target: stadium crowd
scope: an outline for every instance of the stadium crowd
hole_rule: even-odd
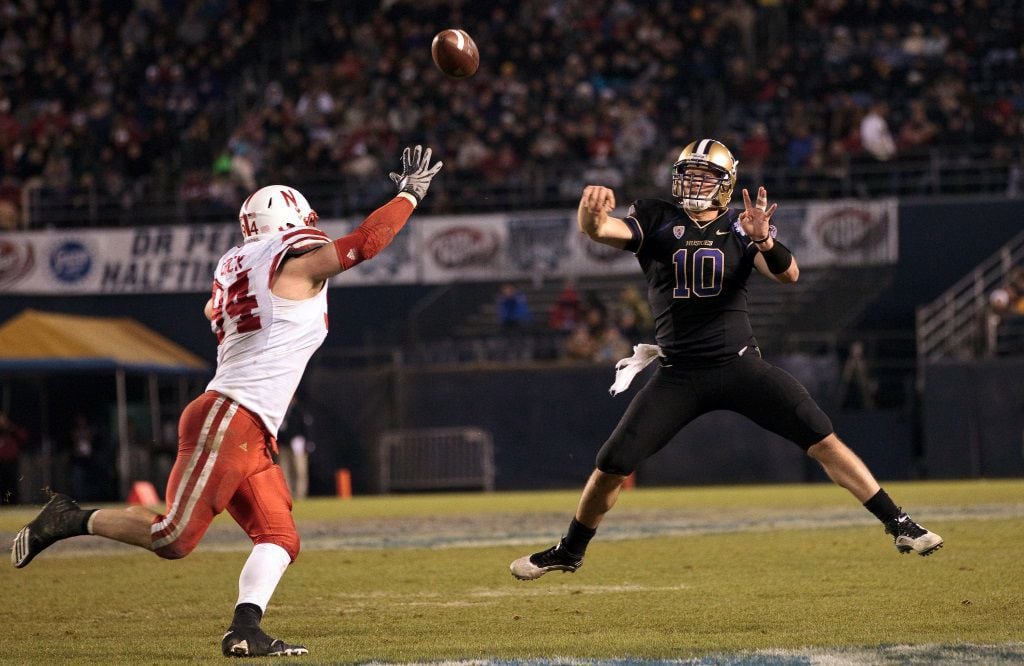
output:
[[[682,145],[695,136],[714,135],[732,147],[743,164],[745,184],[763,182],[779,197],[949,191],[965,186],[951,173],[970,171],[995,165],[988,191],[1016,193],[1019,187],[1024,103],[1024,16],[1019,3],[972,0],[933,2],[922,0],[739,0],[637,3],[624,0],[532,0],[491,3],[387,0],[339,3],[218,0],[159,0],[111,1],[1,0],[0,7],[0,226],[13,226],[28,205],[33,226],[165,222],[233,216],[243,193],[272,181],[301,187],[325,217],[363,210],[385,192],[398,146],[413,139],[433,146],[449,166],[428,206],[435,212],[573,203],[584,181],[626,186],[635,197],[654,187],[668,188],[668,167]],[[461,25],[477,40],[483,65],[470,80],[448,80],[430,63],[430,42],[437,29]]]

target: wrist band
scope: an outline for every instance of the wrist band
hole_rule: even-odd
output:
[[[785,272],[791,265],[793,258],[792,253],[776,239],[772,249],[760,252],[763,257],[769,270],[773,274],[780,274]]]
[[[770,224],[767,233],[765,237],[758,239],[750,238],[751,242],[758,244],[762,243],[766,241],[770,238],[774,238],[776,236],[777,232],[775,225]]]

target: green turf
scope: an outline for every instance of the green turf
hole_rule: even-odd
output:
[[[356,497],[350,500],[331,498],[315,498],[295,503],[294,513],[298,521],[307,520],[417,516],[438,516],[498,513],[571,513],[577,503],[583,479],[579,489],[531,492],[473,493],[446,493]],[[621,494],[618,507],[642,509],[686,509],[754,507],[769,508],[849,507],[851,500],[846,492],[829,483],[793,485],[751,485],[673,488],[641,488]],[[898,502],[911,506],[929,505],[958,506],[989,502],[1024,502],[1024,480],[1002,479],[946,482],[901,482],[884,484]],[[38,507],[0,507],[0,532],[14,532],[37,512]]]
[[[1003,644],[1021,640],[1021,619],[1024,615],[1024,520],[1019,509],[1024,500],[1024,481],[886,484],[898,500],[915,507],[1016,506],[1007,518],[930,520],[927,525],[944,536],[948,545],[933,557],[898,556],[877,526],[830,527],[620,540],[595,540],[579,573],[551,574],[535,582],[514,581],[507,571],[508,561],[545,543],[495,547],[423,549],[307,550],[284,578],[263,624],[273,634],[307,644],[314,653],[307,663],[573,657],[590,658],[680,658],[778,648],[869,646],[899,644]],[[219,660],[218,641],[236,596],[236,580],[247,553],[201,551],[184,560],[168,563],[141,552],[117,551],[44,554],[23,571],[0,566],[0,661],[15,663],[172,663]],[[552,512],[570,514],[577,492],[475,494],[307,501],[297,506],[301,532],[303,522],[426,515]],[[845,493],[826,485],[644,489],[624,494],[620,505],[632,511],[711,508],[851,506]],[[35,511],[10,508],[0,512],[0,532],[10,533]]]

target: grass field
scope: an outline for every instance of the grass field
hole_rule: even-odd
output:
[[[591,546],[584,568],[572,575],[555,573],[533,582],[514,581],[507,568],[513,558],[551,544],[567,526],[578,492],[447,494],[308,500],[295,506],[304,552],[282,581],[263,623],[271,634],[309,646],[307,663],[412,662],[589,663],[683,662],[688,663],[1020,663],[1024,653],[1024,480],[885,484],[914,517],[946,538],[946,547],[930,558],[898,555],[878,523],[842,491],[830,485],[639,489],[624,494]],[[24,570],[0,566],[0,663],[170,663],[220,661],[219,642],[237,595],[237,577],[250,546],[230,520],[221,518],[197,551],[183,561],[167,562],[138,550],[86,536],[57,544]],[[0,509],[0,537],[7,542],[36,508]]]

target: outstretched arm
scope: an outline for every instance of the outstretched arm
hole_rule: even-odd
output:
[[[609,188],[603,186],[591,185],[585,187],[580,200],[578,211],[578,223],[581,231],[593,240],[623,250],[632,237],[632,232],[626,223],[621,219],[610,216],[609,212],[615,208],[615,199],[614,192]]]
[[[391,200],[371,213],[358,228],[346,235],[306,253],[289,258],[282,267],[273,288],[275,294],[289,298],[304,298],[319,291],[324,281],[373,257],[389,245],[395,236],[404,226],[418,204],[426,194],[432,179],[442,167],[442,162],[430,164],[432,150],[417,147],[404,149],[402,157],[402,173],[391,173],[390,177],[399,188],[398,194]]]

